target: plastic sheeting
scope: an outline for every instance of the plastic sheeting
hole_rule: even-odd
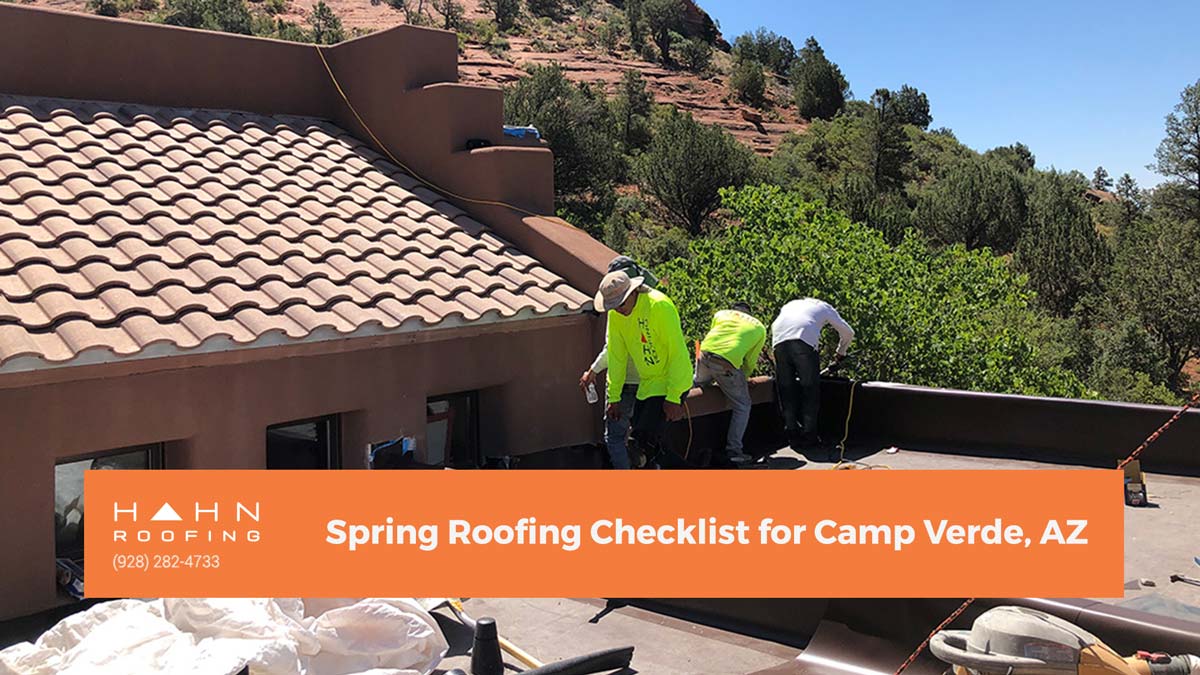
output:
[[[248,665],[251,675],[424,675],[435,669],[449,648],[435,620],[425,608],[432,603],[402,598],[364,598],[318,599],[279,598],[275,599],[204,599],[120,600],[103,603],[62,620],[33,643],[21,643],[0,651],[0,675],[127,675],[131,673],[164,673],[183,675],[235,675]]]

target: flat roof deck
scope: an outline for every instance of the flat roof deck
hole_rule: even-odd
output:
[[[1146,473],[1146,483],[1150,503],[1149,507],[1125,507],[1125,582],[1151,579],[1157,586],[1128,588],[1123,598],[1096,598],[1147,610],[1149,601],[1131,601],[1151,595],[1198,607],[1191,620],[1200,620],[1200,587],[1168,581],[1171,574],[1184,574],[1200,579],[1200,569],[1192,559],[1200,555],[1200,539],[1186,534],[1194,531],[1200,519],[1200,478]],[[885,465],[893,469],[985,470],[990,469],[1022,470],[1055,469],[1092,470],[1088,467],[995,457],[957,455],[902,449],[890,454],[877,445],[849,447],[846,458],[873,465]],[[810,459],[784,447],[767,460],[757,463],[765,468],[812,470],[829,470],[833,465],[820,450]],[[1147,451],[1152,460],[1152,449]]]
[[[742,674],[784,665],[782,672],[789,672],[802,650],[669,617],[629,605],[605,612],[605,601],[596,599],[471,599],[465,604],[471,616],[495,616],[502,635],[547,662],[605,648],[633,644],[636,648],[631,672],[671,675]],[[1200,587],[1168,582],[1171,574],[1182,573],[1200,578],[1200,569],[1192,560],[1200,554],[1200,541],[1186,536],[1190,524],[1200,521],[1200,478],[1147,473],[1147,486],[1152,506],[1141,508],[1125,507],[1125,580],[1150,579],[1157,586],[1128,588],[1122,598],[1096,598],[1105,602],[1200,622]],[[899,470],[924,469],[1005,469],[1009,470],[1068,469],[1088,470],[1084,467],[997,457],[959,455],[902,449],[889,454],[883,446],[852,446],[846,458]],[[770,470],[828,470],[835,464],[820,451],[810,459],[784,448],[754,466]],[[452,646],[452,656],[442,665],[445,670],[455,667],[469,668],[470,634],[452,620],[441,621]]]

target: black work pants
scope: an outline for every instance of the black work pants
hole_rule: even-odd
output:
[[[815,445],[818,441],[817,429],[820,399],[820,380],[819,355],[809,344],[799,339],[783,341],[774,348],[777,392],[785,430],[789,444],[794,448]]]
[[[633,452],[641,452],[645,457],[648,468],[655,466],[672,469],[688,467],[686,460],[668,447],[667,438],[668,422],[664,408],[666,401],[665,395],[637,401],[634,408],[631,432]]]

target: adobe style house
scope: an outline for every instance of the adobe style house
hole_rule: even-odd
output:
[[[0,470],[0,619],[42,610],[62,601],[55,582],[55,557],[78,558],[82,552],[81,474],[87,468],[360,468],[408,463],[475,467],[488,455],[518,455],[592,440],[598,421],[574,383],[597,346],[599,323],[582,311],[613,252],[562,221],[524,214],[553,212],[552,156],[546,147],[506,145],[499,89],[458,84],[455,34],[404,26],[324,49],[329,68],[370,130],[407,168],[391,163],[338,92],[314,46],[0,5]],[[450,200],[408,171],[448,192],[519,208]]]

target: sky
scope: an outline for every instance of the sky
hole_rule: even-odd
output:
[[[992,0],[922,1],[697,0],[717,20],[726,39],[762,26],[787,37],[799,48],[808,36],[815,36],[829,58],[840,66],[856,98],[867,99],[877,87],[897,89],[904,83],[918,88],[929,96],[934,127],[950,127],[960,141],[979,151],[1020,141],[1031,147],[1040,168],[1078,169],[1090,178],[1096,166],[1104,166],[1113,179],[1128,171],[1143,188],[1157,184],[1162,178],[1147,168],[1164,133],[1164,118],[1179,101],[1181,90],[1200,79],[1200,0],[1129,2],[1058,0],[996,2]]]

